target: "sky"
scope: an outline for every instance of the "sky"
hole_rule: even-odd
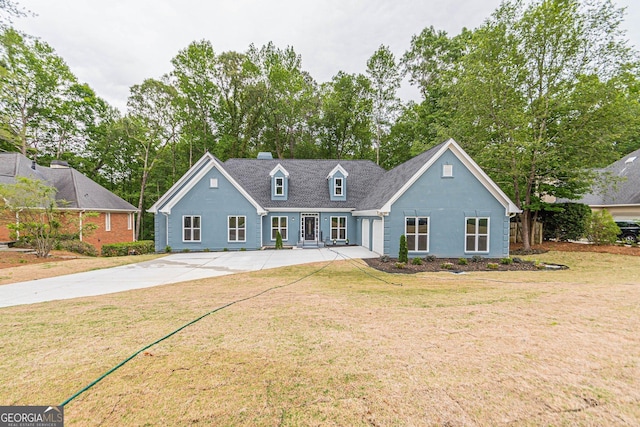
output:
[[[17,0],[20,5],[37,15],[14,19],[13,27],[47,42],[62,57],[79,80],[89,84],[100,97],[125,113],[130,87],[149,78],[158,78],[172,70],[170,60],[192,42],[198,40],[210,40],[217,54],[228,51],[245,52],[251,43],[259,47],[271,41],[280,49],[291,45],[302,58],[302,66],[319,83],[328,81],[341,70],[350,73],[365,73],[367,60],[382,45],[388,46],[398,59],[409,48],[411,37],[430,26],[456,36],[465,27],[471,29],[480,26],[500,4],[499,0],[191,0]],[[640,18],[640,2],[636,0],[615,0],[616,6],[628,8],[624,26],[631,44],[640,49]],[[417,99],[417,90],[405,84],[399,94],[403,99]]]

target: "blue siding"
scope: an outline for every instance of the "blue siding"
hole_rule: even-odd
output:
[[[469,257],[477,254],[486,257],[501,257],[508,256],[509,219],[505,214],[505,208],[466,167],[451,151],[447,151],[393,204],[390,215],[385,219],[385,254],[397,257],[399,250],[399,238],[405,231],[405,216],[428,216],[430,221],[429,230],[429,253],[441,257]],[[490,217],[489,253],[465,253],[465,220],[466,216]],[[453,164],[453,177],[442,177],[442,164]],[[409,252],[415,256],[425,255],[426,252]]]
[[[168,245],[175,251],[181,251],[186,249],[194,251],[227,249],[231,250],[246,249],[257,249],[261,247],[261,219],[255,208],[215,167],[205,175],[172,209],[171,213],[168,217]],[[183,232],[182,223],[184,215],[195,215],[201,217],[201,242],[183,241]],[[228,242],[228,216],[246,216],[245,242]],[[163,250],[165,245],[162,245],[166,231],[163,214],[159,213],[156,217],[156,250]],[[209,188],[210,178],[216,178],[218,182],[218,188]]]
[[[292,246],[296,244],[298,240],[300,231],[300,213],[284,212],[270,212],[269,214],[263,217],[262,226],[262,240],[264,246],[275,246],[275,239],[272,239],[271,233],[272,227],[272,217],[287,217],[287,239],[283,239],[283,245],[287,246],[288,245]]]

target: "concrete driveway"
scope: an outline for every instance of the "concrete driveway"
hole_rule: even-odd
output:
[[[374,258],[380,255],[361,247],[349,246],[344,247],[312,249],[274,250],[235,252],[177,253],[155,260],[111,268],[0,286],[0,307],[3,307],[106,294],[237,273],[267,269],[299,264],[349,258]]]

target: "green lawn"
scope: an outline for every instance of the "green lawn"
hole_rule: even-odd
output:
[[[283,286],[214,313],[141,354],[65,406],[65,425],[450,425],[638,425],[640,415],[640,258],[601,254],[552,252],[536,258],[571,266],[570,271],[500,272],[455,275],[447,273],[391,276],[351,262],[306,265],[217,278],[88,298],[0,309],[0,405],[57,405],[137,350],[211,310],[277,286]]]

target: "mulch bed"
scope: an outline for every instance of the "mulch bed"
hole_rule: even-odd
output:
[[[496,259],[484,258],[475,262],[468,258],[466,265],[461,265],[458,258],[438,258],[432,261],[427,261],[422,258],[422,265],[415,265],[410,261],[402,268],[397,268],[397,258],[389,258],[381,257],[377,258],[365,259],[366,263],[371,267],[389,273],[399,273],[410,274],[424,272],[446,272],[457,273],[477,271],[531,271],[535,270],[546,269],[546,266],[537,266],[532,262],[522,260],[516,257],[513,258],[514,262],[510,264],[501,264],[500,259]],[[451,263],[450,269],[442,266],[446,263]],[[494,268],[490,268],[489,265],[494,263]],[[496,263],[498,268],[495,268]]]

